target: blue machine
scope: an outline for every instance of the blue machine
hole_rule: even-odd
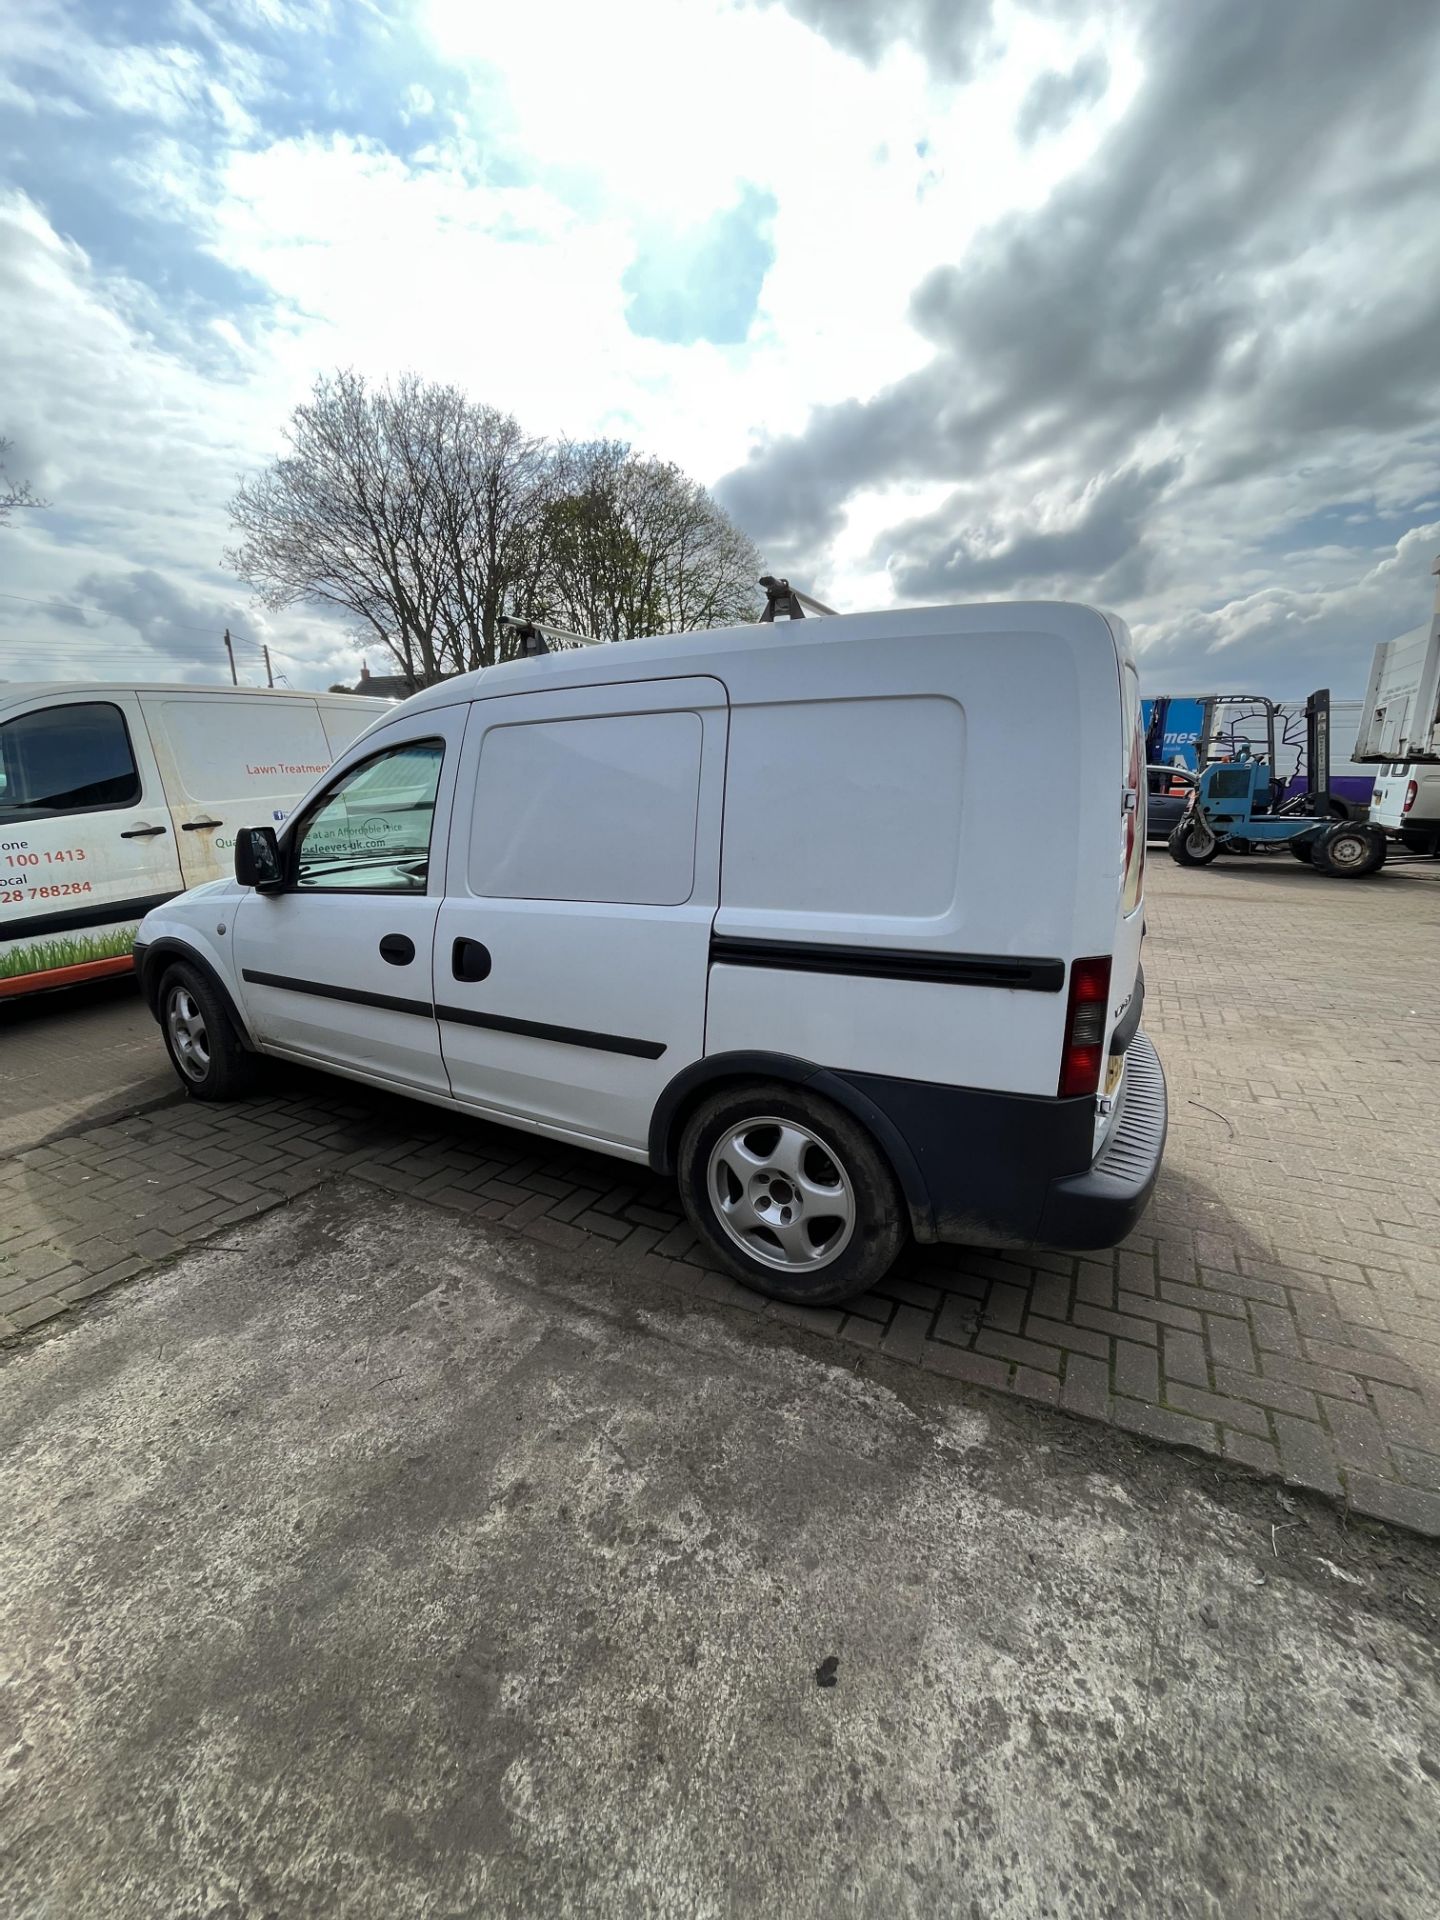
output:
[[[1185,867],[1208,865],[1223,850],[1245,851],[1283,846],[1298,860],[1331,877],[1359,877],[1374,872],[1385,862],[1385,833],[1363,821],[1336,818],[1329,796],[1329,692],[1321,689],[1306,701],[1305,791],[1285,800],[1285,784],[1274,776],[1274,709],[1268,701],[1270,757],[1255,754],[1248,742],[1242,742],[1231,757],[1211,760],[1201,767],[1199,781],[1183,818],[1170,834],[1167,844],[1173,860]]]

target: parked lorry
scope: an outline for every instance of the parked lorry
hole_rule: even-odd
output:
[[[1437,585],[1435,613],[1429,625],[1376,647],[1358,729],[1355,758],[1374,766],[1375,780],[1370,819],[1413,851],[1433,853],[1440,849],[1440,589]],[[1440,577],[1440,561],[1437,557],[1431,572]]]
[[[1167,1125],[1163,1072],[1141,1028],[1145,773],[1137,670],[1125,624],[1076,605],[980,605],[800,619],[790,619],[564,651],[540,650],[414,695],[348,748],[284,824],[258,821],[237,837],[235,873],[151,910],[137,944],[142,980],[182,1086],[198,1100],[242,1093],[256,1055],[273,1055],[675,1174],[695,1229],[732,1274],[779,1299],[823,1304],[861,1293],[884,1274],[906,1240],[1106,1247],[1130,1231],[1154,1187]],[[1016,783],[1019,757],[1038,756],[1049,778]]]
[[[366,726],[393,707],[391,702],[340,695],[174,685],[0,683],[0,998],[76,983],[130,970],[133,933],[146,912],[182,890],[232,870],[237,828],[263,818],[280,825],[306,788]]]

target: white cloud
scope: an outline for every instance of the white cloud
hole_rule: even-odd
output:
[[[26,148],[63,180],[69,140],[110,140],[86,190],[114,192],[118,221],[88,253],[63,232],[62,195],[0,190],[1,428],[22,443],[56,506],[4,540],[6,566],[41,603],[88,581],[150,573],[214,624],[237,591],[218,566],[235,477],[275,453],[284,419],[319,370],[339,364],[453,380],[544,433],[618,433],[714,482],[765,436],[800,435],[815,409],[864,403],[928,371],[922,412],[962,422],[987,400],[974,353],[938,360],[935,325],[912,311],[914,291],[940,266],[956,268],[951,298],[973,311],[996,222],[1038,215],[1111,165],[1157,79],[1141,69],[1141,0],[1082,11],[1049,4],[910,9],[940,28],[983,14],[993,27],[959,58],[922,57],[917,36],[884,45],[887,13],[850,0],[792,0],[793,9],[734,0],[527,0],[523,6],[428,0],[384,9],[338,0],[174,0],[137,45],[87,30],[80,0],[15,0],[0,58],[0,95],[27,111]],[[1268,258],[1237,224],[1225,243],[1256,289],[1265,325],[1235,333],[1188,414],[1141,408],[1122,454],[1097,452],[1129,370],[1094,352],[1099,398],[1087,414],[1070,375],[1020,452],[1013,420],[938,470],[897,459],[840,500],[835,537],[771,555],[845,606],[894,598],[883,536],[923,525],[992,553],[1036,554],[1035,531],[1068,530],[1120,475],[1162,475],[1181,456],[1183,479],[1150,486],[1142,535],[1106,576],[1158,663],[1327,649],[1347,618],[1408,624],[1429,573],[1386,519],[1434,489],[1434,442],[1397,427],[1379,460],[1367,421],[1312,438],[1299,462],[1275,420],[1310,405],[1314,386],[1282,375],[1322,358],[1363,398],[1391,338],[1424,363],[1404,328],[1427,288],[1430,230],[1385,203],[1384,180],[1338,131],[1322,170],[1332,205],[1376,193],[1374,222],[1348,212]],[[641,243],[701,226],[749,192],[774,197],[774,256],[743,344],[678,346],[636,337],[627,323],[623,278]],[[266,631],[331,678],[336,631],[321,614],[274,621]],[[1030,323],[1083,361],[1087,320],[1056,302]],[[1424,164],[1434,139],[1419,120],[1384,156],[1396,173]],[[1123,340],[1117,356],[1164,348],[1167,317]],[[843,11],[865,29],[830,41],[811,25]],[[1339,502],[1362,517],[1316,532],[1313,517]],[[1004,325],[980,340],[1004,373]],[[1207,158],[1222,179],[1230,159],[1222,141]],[[126,254],[128,224],[156,223]],[[0,601],[0,649],[14,628]]]

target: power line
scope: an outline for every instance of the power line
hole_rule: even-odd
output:
[[[124,617],[90,603],[69,600],[61,602],[43,602],[22,596],[0,591],[0,599],[36,608],[54,615],[68,610],[94,613],[108,623],[124,622]],[[237,649],[249,649],[262,656],[267,644],[274,655],[300,662],[303,658],[271,643],[231,635],[232,641]],[[173,621],[164,616],[159,617],[170,631],[204,635],[213,642],[217,638],[216,627],[199,627]],[[137,640],[129,644],[153,648],[155,644],[137,631]],[[96,641],[95,650],[108,653],[111,649]],[[69,644],[85,644],[70,641],[70,635],[58,636]]]
[[[121,617],[106,609],[87,603],[72,600],[43,602],[8,593],[0,592],[0,598],[36,608],[54,614],[66,611],[92,612],[100,615],[101,619],[113,621]],[[166,624],[176,631],[202,633],[214,638],[213,627],[197,627],[167,620]]]

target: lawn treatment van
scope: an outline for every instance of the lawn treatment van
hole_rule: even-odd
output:
[[[371,720],[393,709],[390,701],[229,688],[0,683],[0,998],[128,971],[135,928],[146,911],[184,889],[233,870],[236,829],[263,819],[279,825],[312,782]]]
[[[831,1303],[862,1291],[884,1274],[905,1240],[1105,1247],[1131,1229],[1153,1189],[1167,1125],[1163,1073],[1141,1027],[1145,775],[1138,681],[1125,626],[1082,606],[1042,604],[909,610],[685,633],[518,659],[416,694],[354,744],[279,831],[263,822],[238,837],[235,879],[197,889],[147,915],[136,947],[143,983],[181,1082],[199,1099],[240,1092],[258,1053],[274,1055],[676,1174],[694,1226],[739,1279],[782,1300]],[[1021,778],[1039,746],[1046,782]]]

